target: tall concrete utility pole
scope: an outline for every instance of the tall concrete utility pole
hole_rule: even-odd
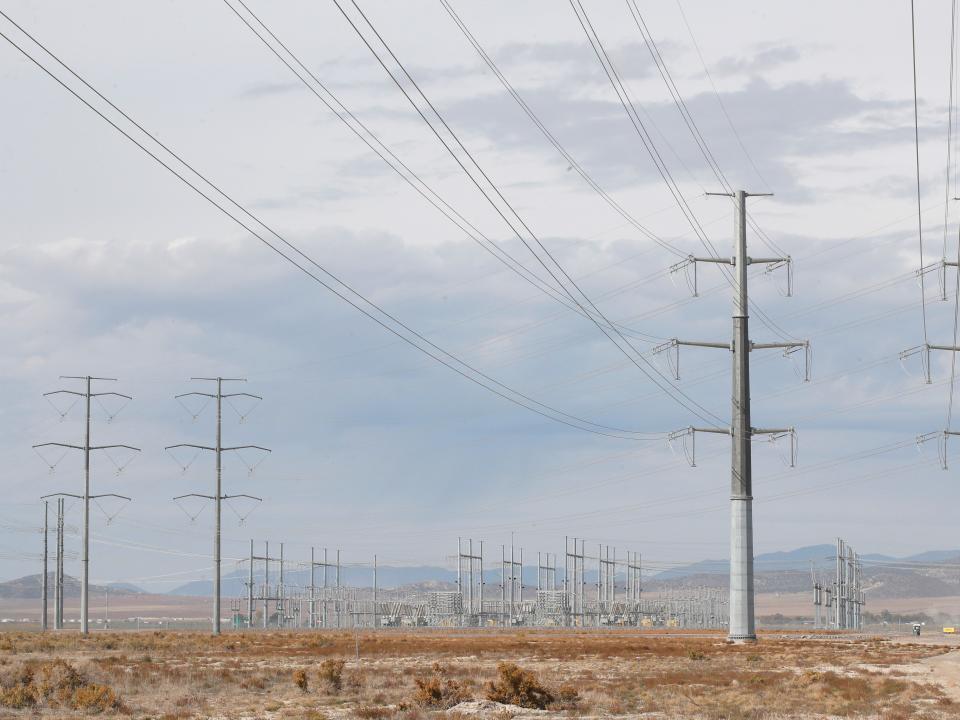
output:
[[[748,289],[745,209],[746,199],[744,191],[737,191],[736,196],[736,241],[733,334],[734,353],[733,358],[731,500],[730,618],[729,637],[735,640],[755,640],[753,531],[752,516],[752,461],[749,376]]]
[[[83,501],[83,510],[81,596],[81,633],[85,635],[89,634],[89,544],[90,500],[106,495],[90,496],[90,455],[92,451],[107,451],[120,448],[139,453],[140,449],[127,445],[113,445],[91,446],[91,401],[95,398],[111,396],[132,400],[130,396],[114,392],[92,393],[92,385],[93,381],[108,381],[115,382],[116,378],[106,378],[87,376],[61,376],[60,380],[79,380],[84,382],[84,391],[61,390],[45,393],[45,397],[62,394],[74,396],[85,399],[85,438],[83,446],[61,443],[41,443],[33,448],[50,447],[58,447],[83,451],[84,455],[84,495],[73,495]],[[118,472],[122,471],[122,466],[118,466]],[[110,494],[114,497],[123,497]]]
[[[760,195],[739,190],[733,193],[706,193],[734,198],[735,213],[734,257],[691,257],[673,267],[673,271],[701,262],[732,265],[734,269],[731,278],[733,290],[732,337],[730,343],[672,340],[655,348],[655,352],[676,351],[675,375],[679,380],[679,346],[689,346],[728,349],[733,354],[731,424],[729,428],[708,427],[700,428],[689,427],[671,434],[670,440],[691,436],[693,445],[689,460],[695,466],[695,433],[700,432],[730,434],[731,440],[731,505],[729,627],[729,639],[736,641],[755,641],[753,532],[752,511],[752,437],[761,434],[790,438],[790,465],[795,462],[795,432],[793,428],[756,428],[751,426],[750,395],[750,353],[756,349],[783,348],[785,356],[802,349],[806,354],[805,380],[809,380],[809,341],[762,343],[750,342],[749,322],[748,269],[751,264],[767,264],[769,269],[786,266],[788,273],[788,295],[791,257],[752,258],[747,254],[746,217],[746,197]]]
[[[45,632],[48,628],[48,526],[49,502],[45,500],[44,505],[43,553],[42,582],[41,623],[41,629]]]
[[[55,629],[59,630],[63,628],[63,594],[64,564],[63,560],[64,548],[64,498],[58,497],[57,543],[56,564],[55,562],[54,625]]]
[[[175,497],[174,501],[187,497],[197,497],[213,500],[215,508],[215,522],[213,556],[214,562],[213,610],[212,631],[215,636],[221,633],[221,513],[223,500],[233,498],[245,498],[261,502],[261,498],[246,494],[226,495],[222,494],[222,452],[237,451],[245,449],[254,449],[265,452],[271,452],[268,448],[252,445],[222,447],[222,400],[237,397],[244,397],[263,400],[258,396],[247,393],[235,393],[223,394],[222,387],[224,382],[246,382],[245,378],[193,377],[192,381],[216,382],[216,393],[190,392],[175,396],[178,401],[182,398],[192,396],[213,399],[216,403],[216,443],[214,447],[191,444],[180,444],[169,446],[164,449],[189,448],[214,452],[215,456],[215,493],[211,495],[191,493]]]

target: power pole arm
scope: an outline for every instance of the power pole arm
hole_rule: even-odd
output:
[[[941,468],[946,471],[948,467],[947,440],[951,436],[956,436],[960,435],[960,431],[954,431],[949,429],[945,429],[941,431],[934,431],[917,436],[916,441],[918,448],[928,441],[935,439],[938,441],[938,452]]]
[[[683,453],[691,467],[696,467],[696,433],[702,433],[719,434],[733,436],[733,428],[711,427],[698,427],[691,426],[668,433],[667,438],[668,445],[673,449],[675,443],[680,442]],[[772,442],[782,437],[790,437],[791,443],[788,463],[790,467],[794,467],[796,462],[797,437],[795,428],[754,428],[750,429],[750,436],[770,435]]]
[[[652,349],[653,354],[667,357],[667,362],[675,380],[680,380],[680,363],[679,350],[680,346],[728,350],[735,353],[736,349],[735,341],[726,343],[722,342],[683,340],[674,338],[657,345]],[[798,341],[763,343],[749,342],[748,351],[767,349],[783,349],[785,358],[800,350],[804,350],[804,367],[803,378],[804,382],[809,382],[811,375],[811,355],[810,344],[808,340]]]
[[[930,352],[934,350],[952,352],[960,352],[960,346],[927,343],[912,347],[900,352],[899,357],[901,364],[906,371],[905,360],[915,355],[920,355],[923,374],[926,384],[932,384],[931,363]]]
[[[697,267],[697,263],[725,264],[724,265],[736,266],[737,261],[735,257],[708,256],[704,257],[689,255],[684,259],[670,266],[669,271],[671,276],[681,272],[684,273],[693,296],[698,297],[699,293]],[[746,256],[744,262],[747,266],[755,264],[763,264],[767,265],[766,273],[770,273],[781,268],[785,268],[787,275],[787,284],[786,297],[793,297],[793,265],[791,256],[779,257],[752,257]]]
[[[682,346],[699,347],[732,350],[732,347],[730,343],[719,342],[701,341],[675,340],[674,343],[678,346]]]

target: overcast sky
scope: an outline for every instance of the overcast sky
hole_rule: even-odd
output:
[[[5,42],[0,48],[5,130],[0,136],[0,334],[0,445],[4,469],[0,578],[38,572],[42,493],[82,491],[82,457],[69,453],[52,472],[30,447],[37,442],[82,442],[82,407],[73,407],[63,421],[41,393],[72,385],[58,376],[92,374],[120,379],[97,387],[135,396],[112,421],[95,405],[94,444],[133,444],[143,451],[120,475],[105,456],[93,464],[93,491],[131,495],[133,502],[108,525],[112,503],[93,513],[93,580],[131,580],[154,590],[209,575],[211,508],[192,521],[169,498],[187,492],[213,493],[213,460],[200,456],[185,473],[162,449],[176,442],[213,443],[214,419],[210,406],[194,421],[172,396],[211,386],[189,382],[190,376],[244,376],[250,382],[235,388],[265,398],[243,422],[226,407],[223,443],[265,445],[274,452],[252,473],[236,458],[225,461],[225,491],[263,496],[254,512],[240,501],[225,512],[225,557],[244,556],[251,538],[286,543],[287,558],[305,560],[311,546],[341,548],[347,562],[448,564],[458,536],[484,539],[492,558],[512,532],[527,553],[562,551],[565,534],[642,553],[649,568],[728,554],[729,441],[720,436],[699,436],[695,469],[663,442],[616,439],[573,429],[508,403],[407,346],[303,274],[186,188]],[[755,547],[761,553],[844,538],[861,552],[900,554],[955,546],[956,472],[938,470],[936,442],[917,452],[910,439],[946,426],[950,357],[934,354],[932,385],[924,385],[917,356],[902,369],[897,353],[922,342],[909,9],[908,3],[717,3],[683,0],[683,9],[720,97],[715,94],[676,3],[638,0],[638,7],[709,149],[733,186],[777,195],[749,202],[758,226],[795,259],[796,297],[784,298],[785,274],[753,271],[752,299],[788,336],[813,343],[813,383],[801,383],[802,364],[771,350],[753,353],[754,426],[797,426],[800,448],[798,468],[785,467],[785,444],[754,443]],[[222,1],[44,3],[3,1],[0,7],[116,104],[293,244],[436,344],[538,401],[600,424],[657,434],[703,422],[664,394],[590,323],[510,272],[410,188],[277,60]],[[716,267],[699,268],[700,298],[692,299],[683,277],[664,273],[678,258],[627,224],[551,147],[469,45],[438,0],[397,3],[363,0],[362,8],[474,157],[545,245],[607,316],[635,330],[637,348],[648,355],[657,337],[727,341],[730,331],[730,290]],[[682,253],[704,253],[624,112],[567,2],[450,2],[544,125],[617,202]],[[332,3],[250,1],[249,8],[410,168],[494,242],[544,278],[543,270],[444,150]],[[586,8],[672,174],[715,247],[729,254],[734,221],[728,201],[703,195],[720,189],[670,97],[625,3],[584,0]],[[925,262],[941,258],[944,240],[950,3],[920,3],[917,16],[920,150]],[[729,352],[684,348],[679,387],[713,414],[729,417]],[[933,343],[952,343],[954,303],[939,301],[938,273],[926,274],[928,337]],[[42,53],[1,17],[2,31],[41,59]],[[781,339],[754,317],[754,342]],[[950,217],[949,254],[956,256],[957,219]],[[71,500],[68,525],[78,527],[81,510]],[[751,230],[753,254],[771,254]],[[960,439],[950,448],[960,468]]]

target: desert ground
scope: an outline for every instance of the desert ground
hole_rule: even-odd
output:
[[[81,717],[95,714],[149,718],[409,719],[487,717],[505,719],[578,717],[741,718],[832,717],[859,718],[960,718],[960,643],[938,636],[914,639],[821,634],[764,634],[756,644],[730,645],[721,634],[662,633],[634,630],[583,631],[569,630],[484,631],[446,630],[335,632],[234,632],[215,638],[205,633],[155,632],[97,632],[85,640],[75,633],[0,632],[0,717]]]

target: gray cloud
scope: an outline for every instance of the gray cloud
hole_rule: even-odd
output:
[[[906,125],[907,101],[868,100],[857,96],[844,81],[824,79],[816,82],[792,83],[777,87],[756,79],[741,90],[722,94],[723,101],[763,174],[787,202],[810,201],[813,197],[797,176],[792,159],[795,155],[818,156],[907,143],[912,139],[912,125]],[[552,86],[525,93],[526,100],[567,148],[605,187],[620,188],[639,183],[659,182],[659,178],[636,133],[613,96],[610,101],[588,100],[564,92]],[[457,126],[481,133],[511,150],[538,148],[558,168],[567,164],[554,152],[506,93],[496,96],[484,96],[452,106],[448,111]],[[684,168],[689,168],[700,183],[715,183],[673,104],[669,102],[641,103],[651,132],[675,178],[682,181],[688,179]],[[753,185],[757,182],[710,92],[686,97],[686,104],[722,167],[735,183]],[[846,129],[842,124],[867,117],[871,126],[862,130]]]
[[[756,48],[750,55],[732,57],[728,56],[720,59],[713,65],[711,72],[717,76],[727,76],[743,74],[752,76],[772,70],[780,66],[800,61],[804,56],[804,50],[797,46],[788,45],[765,47]]]
[[[302,85],[298,82],[270,82],[254,84],[245,89],[237,96],[242,99],[252,99],[254,100],[288,94],[302,89]]]

